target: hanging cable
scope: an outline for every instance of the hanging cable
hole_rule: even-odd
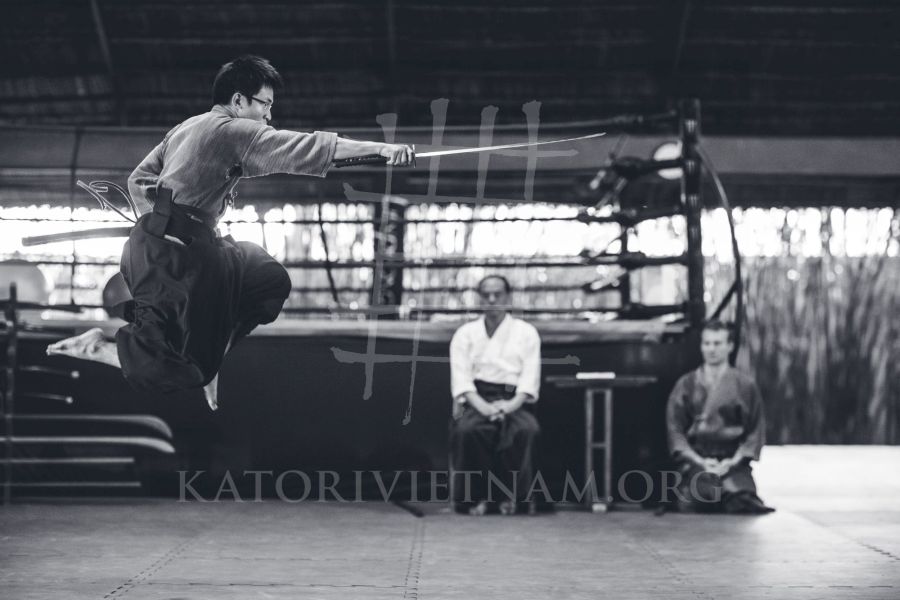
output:
[[[736,359],[740,345],[743,319],[744,315],[744,293],[741,263],[741,257],[737,240],[731,206],[728,200],[726,191],[716,170],[708,154],[702,146],[698,144],[697,148],[705,168],[712,178],[714,183],[722,206],[726,213],[731,237],[733,258],[734,258],[734,280],[731,288],[716,311],[715,316],[722,310],[730,295],[734,293],[736,300],[734,326],[734,348],[729,358],[732,366]]]
[[[341,303],[338,294],[337,288],[334,280],[332,266],[326,233],[324,220],[322,214],[324,204],[320,201],[317,205],[317,216],[319,232],[324,251],[324,268],[327,276],[330,292],[335,303],[340,309]]]

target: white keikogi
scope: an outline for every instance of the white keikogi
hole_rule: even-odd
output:
[[[456,402],[464,402],[464,393],[476,391],[475,380],[515,386],[517,392],[529,394],[532,402],[538,400],[540,384],[540,337],[535,326],[507,314],[492,336],[488,338],[484,316],[463,325],[455,333],[450,343],[451,393]]]

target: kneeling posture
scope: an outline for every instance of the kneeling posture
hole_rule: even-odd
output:
[[[705,364],[681,377],[670,394],[667,407],[667,422],[669,447],[678,465],[681,481],[677,489],[679,506],[683,509],[705,512],[762,513],[772,512],[757,495],[750,462],[759,458],[764,441],[764,416],[760,393],[752,378],[731,367],[726,360],[734,346],[731,332],[722,322],[710,321],[701,332],[701,350]]]

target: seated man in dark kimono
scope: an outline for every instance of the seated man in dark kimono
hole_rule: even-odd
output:
[[[504,514],[514,514],[518,506],[530,513],[535,506],[527,501],[533,479],[533,454],[539,431],[537,420],[531,412],[523,407],[537,401],[540,384],[540,337],[534,326],[508,315],[511,286],[503,276],[491,275],[479,282],[478,291],[484,311],[482,317],[461,326],[455,333],[450,344],[451,390],[454,401],[454,420],[451,424],[450,441],[455,481],[453,487],[456,510],[480,516],[497,507]]]
[[[257,245],[219,236],[215,226],[233,200],[233,190],[241,178],[280,173],[325,177],[334,160],[372,154],[382,155],[390,165],[409,165],[414,157],[409,146],[348,140],[328,132],[303,133],[269,127],[276,90],[282,88],[281,76],[267,60],[254,56],[244,56],[222,66],[213,83],[213,106],[210,111],[190,118],[173,128],[132,173],[127,183],[134,202],[142,213],[122,251],[121,270],[133,300],[121,306],[120,316],[130,322],[117,331],[115,342],[106,340],[99,328],[51,345],[47,352],[92,360],[120,367],[126,379],[136,388],[160,392],[204,388],[210,407],[217,407],[216,380],[226,351],[255,327],[275,320],[290,292],[292,283],[285,268]]]
[[[668,442],[673,458],[677,461],[682,478],[677,490],[679,508],[701,512],[718,512],[762,514],[772,511],[757,495],[750,462],[759,459],[764,440],[764,417],[760,393],[752,378],[730,366],[727,360],[734,346],[731,329],[719,321],[710,321],[701,332],[701,349],[704,365],[680,377],[670,395],[667,407]]]

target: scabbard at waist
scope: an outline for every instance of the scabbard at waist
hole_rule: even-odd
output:
[[[172,199],[172,190],[165,188],[160,188],[152,212],[148,215],[147,231],[153,235],[160,237],[167,235],[175,237],[188,244],[197,238],[212,242],[217,237],[216,222],[215,218],[203,211],[194,207],[174,203]]]

